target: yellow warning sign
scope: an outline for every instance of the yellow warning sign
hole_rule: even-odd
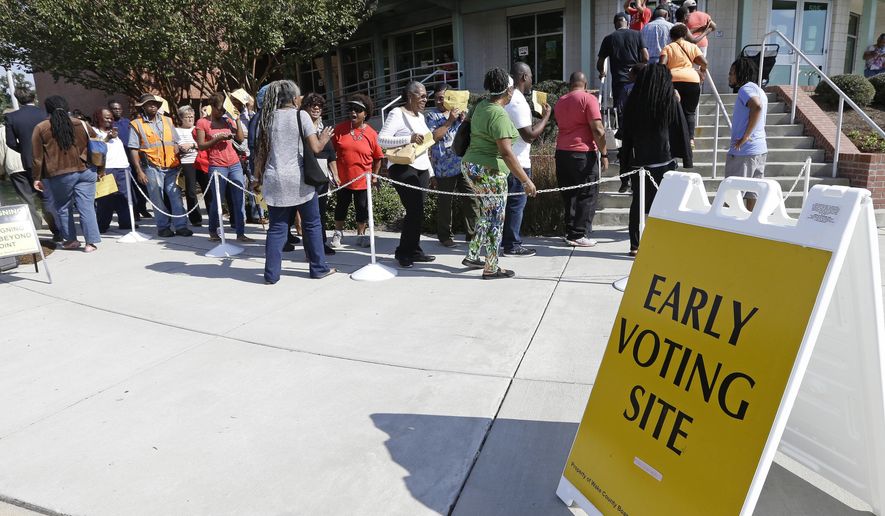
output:
[[[27,205],[0,206],[0,257],[6,257],[40,253],[38,242]]]
[[[832,252],[653,218],[648,223],[603,359],[563,475],[604,515],[736,515],[741,510],[786,387]]]

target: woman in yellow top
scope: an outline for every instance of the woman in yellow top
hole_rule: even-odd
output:
[[[708,63],[697,45],[689,41],[689,31],[686,25],[676,23],[670,31],[671,43],[661,50],[660,64],[666,65],[672,74],[674,88],[679,94],[681,107],[688,123],[689,133],[691,137],[691,145],[694,146],[694,139],[696,124],[695,116],[700,96],[700,84],[705,78]],[[699,70],[695,69],[693,65],[699,65]]]

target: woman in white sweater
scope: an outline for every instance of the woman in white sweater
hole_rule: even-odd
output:
[[[404,89],[403,96],[406,100],[405,105],[390,112],[378,136],[378,142],[382,148],[396,148],[412,143],[422,144],[425,135],[430,132],[426,124],[423,113],[427,100],[427,93],[424,85],[416,81],[411,81]],[[412,267],[415,262],[431,262],[435,260],[435,256],[425,254],[420,246],[420,237],[424,211],[425,192],[401,186],[395,185],[396,190],[406,211],[399,244],[394,254],[401,267],[407,268]],[[428,188],[433,172],[428,153],[424,152],[410,165],[400,165],[388,163],[388,172],[391,179],[419,187]]]

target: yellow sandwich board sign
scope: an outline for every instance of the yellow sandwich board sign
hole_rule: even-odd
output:
[[[859,190],[813,190],[798,225],[785,215],[777,182],[726,179],[711,209],[695,175],[670,173],[662,185],[642,240],[642,251],[635,261],[587,407],[563,472],[558,493],[565,502],[577,501],[589,514],[620,515],[751,515],[797,394],[842,261],[861,209],[872,211]],[[880,394],[871,402],[875,420],[865,428],[871,436],[885,427],[880,366],[867,373]],[[745,210],[736,191],[759,189],[760,205],[752,215]],[[882,345],[881,316],[870,345],[881,357]],[[883,470],[881,464],[858,476],[877,483]],[[862,492],[857,495],[872,501],[874,497]]]

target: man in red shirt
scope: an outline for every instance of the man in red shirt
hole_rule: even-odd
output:
[[[646,6],[645,0],[625,0],[624,7],[625,12],[630,16],[629,28],[640,32],[644,26],[650,22],[652,15],[652,11],[648,8]]]
[[[587,81],[583,72],[573,72],[570,77],[568,93],[559,98],[554,109],[554,114],[559,130],[557,137],[555,159],[558,187],[568,187],[596,181],[600,175],[600,161],[597,157],[597,149],[601,158],[601,170],[606,170],[608,166],[605,132],[598,102],[595,96],[586,91]],[[596,245],[597,241],[589,238],[598,196],[598,185],[562,191],[565,213],[566,241],[573,246],[588,247]]]
[[[717,27],[708,13],[697,10],[697,0],[685,0],[682,5],[687,9],[688,13],[685,22],[702,53],[706,57],[707,53],[708,43],[707,35],[716,30]]]

